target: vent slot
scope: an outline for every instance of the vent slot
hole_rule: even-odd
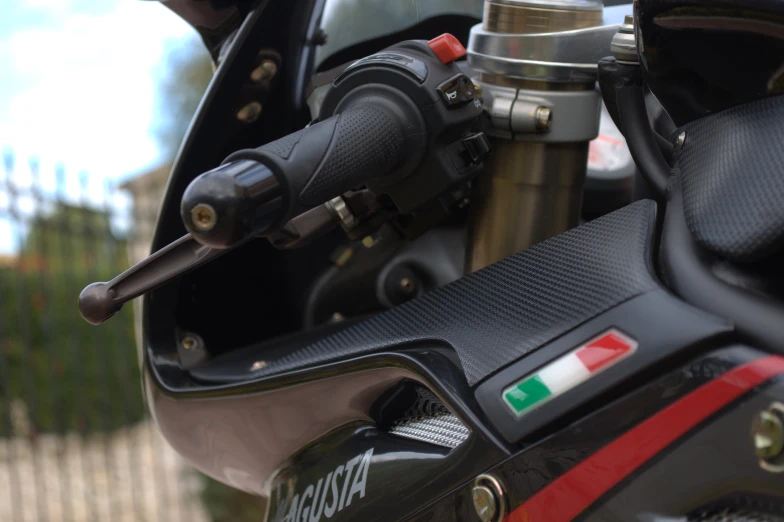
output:
[[[403,413],[389,428],[389,432],[397,436],[450,448],[455,448],[465,441],[470,433],[468,429],[432,392],[421,386],[415,386],[413,400]]]
[[[688,518],[688,522],[784,522],[784,504],[779,498],[744,492],[740,492],[725,497],[694,511]]]
[[[703,511],[696,513],[688,518],[689,522],[784,522],[784,518],[760,512],[737,508],[723,508]]]

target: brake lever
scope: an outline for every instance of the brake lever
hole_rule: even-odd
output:
[[[362,231],[343,209],[322,206],[362,185],[375,196],[387,196],[399,213],[411,213],[477,174],[491,147],[483,133],[470,130],[483,112],[481,102],[475,95],[473,82],[452,62],[466,52],[452,35],[443,35],[432,42],[409,41],[355,63],[335,79],[321,109],[328,118],[259,148],[235,151],[219,167],[197,176],[183,192],[180,210],[183,223],[189,233],[107,283],[95,283],[85,288],[79,296],[79,312],[89,323],[98,324],[113,316],[126,302],[156,288],[255,237],[268,237],[280,248],[301,246],[333,227],[336,219],[348,231]],[[434,52],[430,44],[445,41],[458,50],[445,57]]]
[[[190,233],[161,249],[108,282],[95,282],[84,288],[79,297],[78,304],[80,313],[85,320],[94,325],[102,323],[117,313],[126,302],[157,288],[167,282],[212,260],[231,249],[211,248],[196,241]]]

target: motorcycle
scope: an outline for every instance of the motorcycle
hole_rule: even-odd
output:
[[[91,324],[105,321],[130,299],[143,295],[144,388],[151,412],[167,441],[199,470],[227,485],[268,498],[269,521],[370,520],[549,521],[572,520],[780,520],[784,515],[784,289],[780,271],[784,238],[784,3],[777,0],[638,0],[632,5],[605,6],[595,0],[497,0],[408,4],[311,0],[236,2],[172,2],[167,4],[197,28],[219,66],[171,171],[150,257],[110,282],[89,285],[78,299],[81,313]],[[615,198],[596,197],[597,176],[586,178],[590,142],[598,136],[603,109],[621,134],[604,141],[629,151],[637,172],[626,169]],[[380,20],[389,24],[380,34],[368,28]],[[652,122],[650,105],[660,105],[661,116]]]

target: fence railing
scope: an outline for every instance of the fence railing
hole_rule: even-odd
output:
[[[111,321],[94,328],[80,318],[76,304],[80,290],[91,281],[107,281],[129,266],[128,251],[147,251],[162,183],[151,183],[149,192],[137,188],[133,198],[105,181],[59,167],[44,173],[35,159],[21,165],[6,151],[0,174],[0,521],[184,521],[229,520],[222,515],[235,512],[238,492],[226,491],[197,474],[167,446],[146,413],[142,397],[132,306],[126,307]],[[260,504],[245,499],[254,520],[261,520]],[[245,520],[242,515],[230,519]]]

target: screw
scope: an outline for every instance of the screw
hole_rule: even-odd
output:
[[[407,277],[403,277],[400,282],[400,287],[402,291],[406,294],[412,294],[416,289],[416,282],[412,279]]]
[[[492,491],[487,487],[483,485],[478,485],[473,487],[472,492],[472,498],[476,512],[482,522],[494,522],[498,509],[497,501]]]
[[[477,98],[482,99],[483,97],[483,85],[475,81],[473,81],[473,85],[475,94]]]
[[[260,115],[262,111],[262,105],[258,102],[254,101],[246,105],[239,110],[236,115],[237,119],[245,123],[252,123],[256,121]]]
[[[678,150],[682,149],[685,144],[686,140],[686,135],[685,131],[680,133],[677,139],[676,144]]]
[[[181,346],[186,350],[190,350],[196,348],[198,345],[198,340],[193,337],[188,335],[182,338],[181,342]]]
[[[273,60],[266,59],[251,72],[250,76],[251,80],[256,83],[262,83],[270,81],[276,74],[278,66]]]
[[[774,413],[774,408],[772,407],[767,410],[761,411],[754,419],[752,425],[752,436],[756,454],[760,459],[768,461],[775,458],[781,454],[784,447],[784,425],[780,416]]]
[[[537,131],[547,131],[551,129],[552,123],[552,111],[546,107],[542,106],[537,108],[535,113],[536,127]]]
[[[505,518],[507,513],[504,489],[500,481],[492,475],[488,474],[482,474],[475,479],[472,491],[472,497],[475,510],[478,516],[482,522],[500,522]]]
[[[206,232],[214,228],[217,221],[217,216],[214,209],[211,205],[204,203],[200,203],[191,208],[191,216],[193,224],[199,231]]]

